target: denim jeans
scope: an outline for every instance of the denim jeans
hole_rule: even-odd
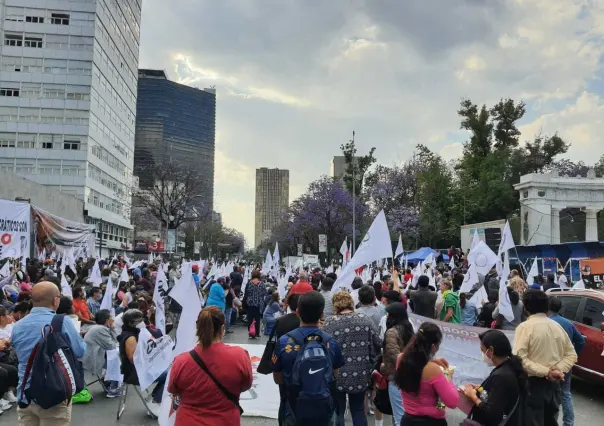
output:
[[[393,412],[392,418],[394,426],[398,426],[401,424],[401,420],[404,414],[403,403],[401,391],[395,383],[389,380],[388,385],[389,397]]]
[[[167,371],[166,371],[160,375],[156,380],[154,383],[157,385],[153,388],[152,394],[153,402],[161,403],[163,395],[164,388],[165,386],[165,382],[167,378]]]
[[[338,426],[345,426],[345,417],[347,394],[349,403],[353,426],[367,426],[368,424],[364,409],[365,393],[363,390],[363,392],[353,393],[337,392],[335,395],[335,399],[337,404],[338,422]]]
[[[225,310],[226,324],[226,328],[228,331],[231,327],[231,323],[232,309],[233,311],[232,307],[227,307]]]
[[[561,402],[563,414],[563,426],[574,426],[574,412],[571,391],[571,372],[568,372],[565,376],[565,380],[561,384]]]

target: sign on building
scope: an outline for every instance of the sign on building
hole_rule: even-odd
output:
[[[319,252],[322,253],[326,253],[327,251],[327,235],[323,234],[319,234]]]

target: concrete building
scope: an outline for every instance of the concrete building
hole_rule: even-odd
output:
[[[134,140],[141,11],[141,0],[51,0],[0,0],[0,22],[2,42],[0,48],[0,170],[10,172],[82,200],[87,222],[102,227],[104,243],[108,249],[121,250],[131,247],[130,199],[133,183]]]
[[[586,177],[578,176],[574,177],[562,176],[556,171],[544,174],[530,174],[521,176],[520,183],[516,184],[515,189],[520,193],[522,231],[521,245],[558,244],[566,242],[561,240],[561,221],[575,222],[574,216],[584,215],[585,223],[585,241],[598,241],[598,213],[604,209],[604,178],[598,178],[593,169],[588,172]]]
[[[139,69],[134,166],[134,172],[140,179],[140,188],[145,189],[154,184],[153,175],[149,170],[167,160],[171,160],[181,165],[198,171],[201,175],[204,186],[200,197],[206,210],[211,213],[213,205],[216,102],[216,89],[206,89],[202,90],[184,85],[168,80],[165,72],[160,70]]]
[[[340,179],[346,174],[347,166],[344,156],[334,156],[331,162],[330,176],[334,178]],[[355,160],[358,160],[359,157],[355,157]]]
[[[286,210],[289,204],[289,170],[261,168],[256,170],[255,222],[255,246],[259,246],[261,242],[270,236],[271,229],[278,223],[281,213]]]

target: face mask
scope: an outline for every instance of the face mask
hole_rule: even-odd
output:
[[[486,352],[484,352],[483,354],[482,352],[483,361],[487,366],[492,367],[494,366],[494,364],[491,358],[489,358],[486,354]]]
[[[144,329],[146,326],[144,322],[144,321],[136,325],[136,328],[140,330]]]

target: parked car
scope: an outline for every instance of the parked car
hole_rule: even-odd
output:
[[[604,291],[584,289],[578,290],[569,290],[553,289],[546,292],[551,296],[556,296],[561,300],[563,305],[560,314],[572,322],[587,340],[584,348],[579,355],[577,363],[573,369],[573,374],[589,381],[604,384]]]

